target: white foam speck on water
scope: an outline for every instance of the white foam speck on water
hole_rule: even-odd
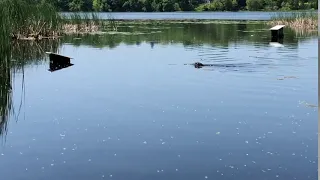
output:
[[[175,170],[178,171],[178,169]]]
[[[161,170],[157,170],[158,174],[160,171]]]
[[[276,175],[276,178],[280,177],[278,176],[280,175]]]
[[[18,154],[23,155],[23,153],[21,152]]]
[[[93,160],[89,159],[87,160],[90,162]]]
[[[205,176],[205,179],[208,179],[208,176]]]
[[[106,175],[102,175],[102,178],[106,177],[104,176]]]
[[[3,152],[1,155],[2,156],[4,156]]]
[[[250,142],[246,141],[244,142],[248,144]]]
[[[178,155],[179,159],[181,156],[182,155]]]
[[[166,144],[164,143],[166,142],[162,142],[162,145]]]
[[[117,156],[117,154],[114,154],[114,156]]]
[[[144,141],[143,144],[147,144],[147,141]]]
[[[254,162],[253,160],[252,163],[256,164],[255,160]]]
[[[110,175],[110,177],[113,177],[113,175]]]
[[[54,164],[51,164],[51,166],[54,166]]]

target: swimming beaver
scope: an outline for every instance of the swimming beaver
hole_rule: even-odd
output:
[[[194,63],[195,68],[200,68],[204,66],[205,66],[205,65],[199,62],[195,62],[197,63]],[[208,66],[208,65],[207,64],[207,66]]]
[[[244,66],[249,65],[249,63],[233,64],[204,64],[199,62],[195,62],[195,63],[189,65],[194,65],[195,68],[201,68],[205,66],[210,66],[219,67],[223,68],[222,67],[228,68],[229,67],[246,67]],[[187,65],[186,63],[185,65]]]

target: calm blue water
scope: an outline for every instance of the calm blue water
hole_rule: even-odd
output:
[[[118,12],[102,13],[98,13],[99,17],[103,19],[108,19],[110,14],[113,19],[138,20],[145,20],[149,19],[154,20],[160,20],[167,19],[169,20],[180,19],[178,20],[185,19],[218,20],[270,20],[273,16],[281,14],[284,15],[290,15],[293,13],[301,13],[299,12],[256,12],[253,11],[249,12]],[[67,15],[71,13],[69,13],[63,13]],[[315,10],[314,13],[318,13]]]
[[[294,42],[283,41],[283,47],[276,47],[269,45],[268,38],[253,40],[246,36],[230,39],[226,45],[211,45],[203,43],[185,45],[180,42],[162,44],[160,39],[170,37],[165,34],[159,34],[160,42],[151,47],[149,42],[155,37],[136,43],[121,43],[111,48],[104,46],[96,48],[77,39],[78,44],[62,41],[59,53],[73,57],[74,66],[52,73],[48,71],[49,62],[45,61],[36,65],[31,64],[24,69],[25,97],[21,90],[22,73],[15,74],[13,95],[15,106],[19,105],[22,96],[24,97],[21,112],[17,122],[12,117],[9,123],[6,140],[0,148],[0,173],[3,180],[25,180],[60,180],[69,179],[86,180],[113,179],[117,180],[180,179],[190,180],[195,179],[243,180],[253,179],[266,180],[317,180],[317,108],[306,106],[306,103],[317,105],[317,64],[317,50],[318,42],[316,37],[301,39],[296,38]],[[235,67],[206,67],[199,69],[184,64],[202,60],[201,62],[222,65],[228,63]],[[267,36],[269,32],[265,34],[253,33],[253,35]],[[135,42],[135,37],[126,37]],[[200,36],[195,33],[194,39]],[[117,40],[122,37],[112,37]],[[100,39],[107,38],[101,35]]]

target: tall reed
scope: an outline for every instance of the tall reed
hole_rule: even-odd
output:
[[[313,30],[317,29],[318,25],[318,14],[313,12],[308,12],[302,11],[304,12],[295,12],[284,14],[278,13],[271,17],[271,21],[268,22],[269,25],[274,25],[281,24],[286,25],[293,28],[302,29]]]
[[[48,3],[39,3],[37,4],[31,1],[21,0],[0,0],[0,18],[1,26],[0,37],[6,36],[10,36],[17,39],[31,37],[36,38],[40,36],[56,36],[61,28],[61,17],[54,7],[54,6]]]

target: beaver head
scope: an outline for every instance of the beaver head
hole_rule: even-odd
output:
[[[204,66],[205,65],[199,62],[195,62],[197,63],[194,63],[194,65],[196,68],[200,68]]]

